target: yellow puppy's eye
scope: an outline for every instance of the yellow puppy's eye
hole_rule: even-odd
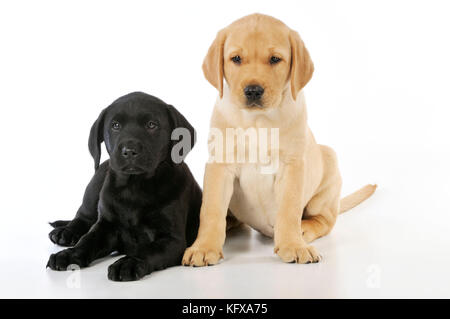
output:
[[[280,62],[281,60],[281,58],[274,56],[273,55],[270,59],[270,64],[276,64]]]
[[[240,63],[241,65],[241,57],[238,55],[231,58],[231,59],[234,63],[239,65]]]

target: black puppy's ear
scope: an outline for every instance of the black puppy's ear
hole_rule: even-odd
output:
[[[174,163],[179,164],[183,161],[196,142],[196,134],[195,130],[192,126],[187,120],[175,107],[171,105],[167,105],[167,107],[172,124],[171,141],[171,149],[170,147],[171,158]]]
[[[91,128],[88,143],[89,150],[94,160],[95,164],[95,170],[99,167],[101,155],[101,144],[104,140],[103,133],[104,123],[104,119],[106,112],[105,108],[100,114],[97,120],[93,124]]]

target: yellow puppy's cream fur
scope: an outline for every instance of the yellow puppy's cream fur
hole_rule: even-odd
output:
[[[279,133],[279,143],[276,149],[269,149],[271,155],[278,154],[280,162],[273,173],[261,173],[262,163],[207,163],[205,171],[203,201],[200,216],[200,226],[197,239],[191,247],[187,249],[182,264],[200,266],[217,263],[223,256],[222,251],[227,229],[227,216],[246,224],[268,236],[274,237],[275,251],[284,262],[308,263],[320,261],[321,256],[309,242],[330,232],[334,225],[339,212],[352,208],[370,196],[375,191],[376,185],[368,185],[341,200],[341,179],[334,151],[329,147],[317,144],[307,123],[306,105],[302,89],[312,77],[314,67],[307,50],[297,32],[290,29],[280,21],[266,15],[254,14],[238,20],[219,32],[204,61],[203,70],[208,81],[219,90],[219,95],[214,108],[210,126],[223,132],[224,137],[227,128],[277,128]],[[264,89],[261,107],[248,107],[242,92],[246,85],[261,85]],[[230,59],[238,54],[242,62],[238,66]],[[269,62],[272,55],[282,60],[274,65]]]

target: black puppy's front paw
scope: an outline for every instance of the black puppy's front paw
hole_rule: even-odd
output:
[[[147,264],[142,260],[133,257],[125,256],[109,266],[108,271],[108,279],[115,281],[132,281],[139,280],[147,274]]]
[[[49,237],[52,242],[61,246],[69,247],[72,246],[76,245],[76,244],[79,240],[81,236],[74,230],[66,226],[62,226],[54,229],[49,233]]]
[[[88,265],[87,261],[81,256],[73,249],[69,248],[61,251],[57,253],[50,256],[47,266],[53,270],[63,271],[68,270],[68,265],[78,265],[80,268],[85,267]]]

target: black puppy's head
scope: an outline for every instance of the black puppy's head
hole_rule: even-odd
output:
[[[195,131],[188,121],[172,106],[153,96],[138,91],[124,96],[118,99],[105,109],[101,113],[91,128],[89,139],[89,150],[95,162],[95,169],[99,166],[101,154],[101,144],[104,140],[110,159],[110,166],[114,171],[126,174],[133,174],[152,173],[162,161],[172,162],[177,164],[181,162],[193,146],[195,142]],[[175,147],[178,151],[174,152]]]

